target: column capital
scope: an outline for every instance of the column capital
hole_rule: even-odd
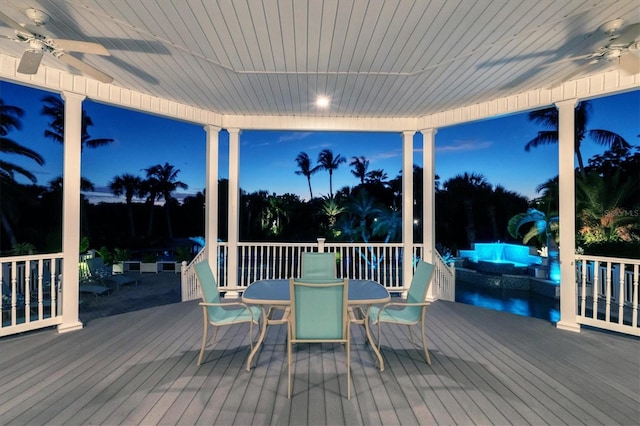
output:
[[[421,129],[418,131],[424,135],[429,135],[432,137],[436,135],[438,131],[438,128],[427,128],[425,129]]]
[[[561,108],[575,108],[575,107],[579,101],[577,98],[572,98],[574,99],[571,99],[555,102],[556,107],[560,109]]]
[[[402,133],[405,137],[409,137],[413,136],[416,132],[415,130],[404,130],[406,131],[402,131]]]
[[[64,91],[60,94],[63,100],[70,100],[72,99],[82,101],[86,98],[86,96],[75,92],[65,91]]]
[[[215,125],[207,124],[208,125],[204,125],[203,127],[206,132],[221,132],[219,131],[223,129],[220,127]]]

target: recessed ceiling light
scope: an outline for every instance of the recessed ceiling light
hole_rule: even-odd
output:
[[[318,96],[316,100],[316,105],[321,108],[325,108],[329,106],[330,100],[328,97],[324,96]]]

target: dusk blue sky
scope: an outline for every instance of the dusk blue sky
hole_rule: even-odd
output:
[[[93,138],[114,138],[114,144],[94,149],[85,149],[82,156],[82,175],[94,183],[97,191],[89,197],[95,202],[112,198],[106,189],[108,182],[116,175],[130,173],[144,177],[143,168],[168,162],[180,170],[179,179],[189,185],[189,190],[181,191],[180,198],[203,190],[205,183],[205,132],[201,126],[119,108],[86,100],[83,106],[95,124],[88,130]],[[306,178],[295,174],[296,167],[295,158],[301,152],[307,152],[314,164],[321,149],[330,149],[348,159],[333,175],[333,190],[358,184],[348,164],[353,156],[365,156],[370,162],[369,171],[382,168],[391,180],[400,173],[402,160],[402,138],[400,133],[258,131],[244,130],[240,136],[240,187],[247,192],[262,190],[277,194],[292,193],[308,200],[309,194]],[[499,185],[530,198],[536,198],[535,187],[558,174],[557,145],[542,146],[525,153],[524,146],[541,128],[528,120],[526,112],[472,123],[439,129],[436,135],[436,172],[442,183],[458,174],[469,172],[481,173],[491,185]],[[3,153],[5,159],[23,166],[35,174],[40,185],[47,185],[49,181],[62,174],[62,145],[43,137],[48,120],[41,115],[42,99],[48,92],[0,81],[0,96],[6,105],[19,106],[25,110],[22,131],[13,131],[8,137],[40,153],[47,161],[42,168],[30,160]],[[587,128],[601,128],[617,132],[633,145],[638,145],[640,130],[640,90],[592,100],[595,110]],[[311,177],[314,196],[329,195],[329,174],[325,171],[320,171]],[[224,130],[220,134],[220,177],[228,177],[228,134]],[[586,139],[581,146],[585,163],[593,155],[602,153],[606,148]],[[422,135],[418,132],[414,138],[414,163],[422,167]],[[26,183],[24,178],[18,177],[18,181]]]

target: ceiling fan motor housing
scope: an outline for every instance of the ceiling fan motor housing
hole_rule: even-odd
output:
[[[28,8],[25,12],[27,16],[35,25],[40,26],[45,25],[49,21],[50,17],[48,14],[40,10],[32,8]]]

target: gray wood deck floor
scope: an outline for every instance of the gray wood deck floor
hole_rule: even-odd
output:
[[[248,353],[247,326],[235,326],[221,329],[216,343],[207,351],[205,363],[199,368],[195,365],[201,337],[201,311],[195,302],[179,303],[93,320],[83,330],[60,335],[53,329],[0,340],[0,425],[77,424],[218,424],[222,425],[321,424],[411,425],[416,424],[607,424],[640,424],[640,343],[637,339],[588,330],[578,334],[559,330],[548,322],[441,300],[430,306],[428,332],[432,361],[431,367],[424,362],[419,348],[412,346],[406,328],[387,328],[382,347],[386,365],[384,373],[377,370],[361,327],[352,327],[352,399],[347,401],[345,354],[341,345],[301,345],[297,346],[292,400],[287,400],[286,337],[284,326],[270,326],[257,366],[248,373],[243,366]]]

